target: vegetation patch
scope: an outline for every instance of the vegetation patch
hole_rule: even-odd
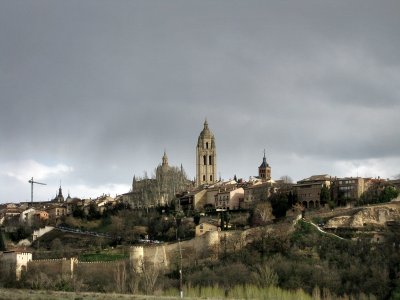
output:
[[[128,259],[130,255],[123,253],[106,253],[102,252],[104,253],[86,253],[79,256],[79,261],[86,262],[106,261],[115,261],[119,260]]]

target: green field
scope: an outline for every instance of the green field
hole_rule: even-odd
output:
[[[106,261],[113,261],[126,259],[130,258],[128,254],[120,253],[106,253],[102,252],[104,253],[89,253],[83,254],[79,256],[79,261],[86,262]]]

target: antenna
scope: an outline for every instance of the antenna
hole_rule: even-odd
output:
[[[35,182],[33,179],[33,177],[28,181],[31,185],[31,205],[33,205],[33,184],[47,185],[45,183]]]

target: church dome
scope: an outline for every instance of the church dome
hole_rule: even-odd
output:
[[[214,139],[214,135],[213,134],[208,127],[208,123],[207,120],[205,120],[204,125],[204,127],[199,136],[199,143],[201,140],[208,139]]]

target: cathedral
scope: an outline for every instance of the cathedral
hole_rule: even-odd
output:
[[[238,191],[241,188],[236,181],[222,182],[217,180],[217,157],[215,136],[210,129],[206,119],[203,128],[198,137],[196,148],[196,174],[195,181],[190,181],[187,177],[182,165],[180,167],[169,166],[168,159],[165,149],[160,163],[155,169],[154,175],[150,178],[145,175],[142,179],[134,176],[131,191],[123,195],[125,201],[131,203],[132,207],[137,208],[143,208],[170,205],[177,196],[180,200],[180,205],[190,206],[194,209],[204,204],[213,205],[216,198],[220,193],[225,192],[233,193],[232,188],[235,190],[235,205],[231,205],[233,209],[240,207],[240,202],[236,201],[239,196]],[[265,150],[261,165],[258,168],[258,181],[257,185],[253,182],[247,184],[245,190],[244,194],[252,193],[252,197],[260,198],[258,194],[264,193],[265,184],[271,181],[271,167],[267,162]],[[246,199],[246,194],[241,196]],[[243,181],[239,182],[243,187]]]
[[[149,179],[146,174],[143,178],[141,178],[134,176],[132,182],[132,187],[130,192],[123,194],[124,201],[128,202],[135,208],[140,208],[162,206],[169,205],[175,197],[177,193],[181,192],[190,188],[193,184],[187,177],[182,165],[180,167],[170,166],[168,162],[168,157],[165,150],[162,158],[162,162],[156,168],[153,176]]]

